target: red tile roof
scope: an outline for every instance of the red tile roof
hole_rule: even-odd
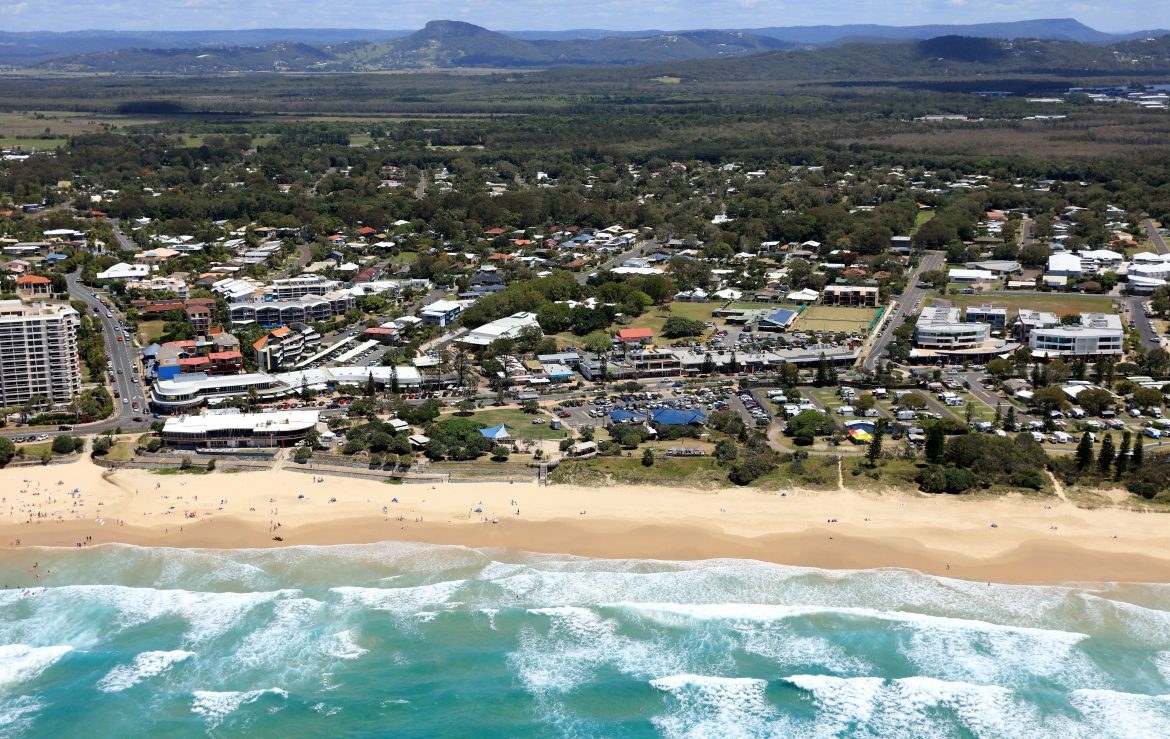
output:
[[[222,352],[213,352],[208,355],[208,359],[215,361],[224,360],[241,359],[242,357],[241,353],[237,351],[226,351]]]
[[[653,338],[653,331],[649,328],[626,328],[624,329],[619,329],[616,334],[619,339],[623,341],[639,340]]]
[[[20,277],[17,281],[18,285],[48,284],[52,283],[50,279],[42,276],[34,275],[27,275]]]

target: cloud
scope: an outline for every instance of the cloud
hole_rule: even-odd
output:
[[[560,30],[595,27],[617,30],[763,27],[767,26],[864,23],[899,25],[988,22],[1043,18],[1062,18],[1074,13],[1080,21],[1103,30],[1138,30],[1154,25],[1164,10],[1164,0],[1087,0],[1071,6],[1067,0],[1001,0],[990,2],[963,0],[912,0],[895,4],[884,0],[836,0],[832,2],[771,2],[764,0],[599,0],[583,3],[578,0],[430,0],[424,3],[395,0],[351,0],[345,3],[322,3],[317,0],[111,0],[24,0],[19,3],[0,4],[0,24],[7,30],[82,30],[90,28],[184,30],[277,27],[329,27],[415,29],[432,19],[451,18],[482,24],[498,30]]]

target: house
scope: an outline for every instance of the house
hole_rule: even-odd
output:
[[[23,300],[31,301],[51,298],[53,293],[51,279],[42,276],[26,274],[18,278],[16,282],[16,291],[18,296]]]
[[[99,280],[118,280],[122,281],[134,279],[142,279],[149,276],[151,269],[151,265],[141,264],[132,265],[123,262],[114,265],[102,272],[97,273],[96,278]]]
[[[619,342],[629,345],[634,344],[647,344],[653,342],[653,331],[648,328],[623,328],[616,331],[616,337]]]

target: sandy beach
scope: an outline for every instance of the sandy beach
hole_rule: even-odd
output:
[[[1007,497],[992,500],[902,493],[811,492],[769,493],[734,488],[716,491],[622,487],[586,488],[515,483],[396,485],[280,470],[164,476],[145,470],[107,471],[84,458],[73,464],[0,470],[0,547],[91,546],[115,542],[149,546],[235,548],[406,540],[598,557],[668,559],[747,558],[786,564],[832,568],[901,567],[966,579],[1016,583],[1097,582],[1170,582],[1170,517],[1117,509],[1085,510],[1060,500]]]

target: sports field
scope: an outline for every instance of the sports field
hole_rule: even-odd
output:
[[[800,331],[839,333],[864,333],[877,314],[877,309],[814,305],[805,310],[795,322],[791,330]]]

